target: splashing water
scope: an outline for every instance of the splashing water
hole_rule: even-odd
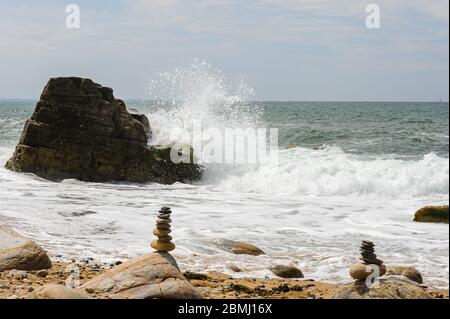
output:
[[[254,103],[250,102],[254,94],[252,89],[242,80],[234,87],[226,84],[226,79],[220,71],[214,69],[205,62],[196,61],[187,67],[183,68],[177,68],[171,71],[159,74],[157,78],[150,80],[147,89],[148,96],[155,100],[157,111],[151,114],[153,129],[152,143],[173,143],[177,142],[190,144],[193,138],[193,121],[199,121],[202,127],[203,139],[207,141],[210,137],[209,130],[214,129],[222,130],[226,128],[255,128],[262,123],[262,110]]]
[[[377,156],[364,156],[345,153],[341,147],[325,145],[317,149],[297,147],[276,152],[278,160],[274,163],[256,163],[252,165],[235,163],[231,165],[220,164],[216,165],[207,164],[206,174],[200,183],[204,185],[216,185],[230,191],[238,191],[243,190],[250,193],[263,193],[294,196],[311,195],[324,196],[367,195],[382,196],[394,198],[400,196],[425,196],[434,195],[445,196],[449,191],[448,175],[448,158],[443,158],[431,153],[415,161],[394,158],[389,154]],[[149,82],[147,90],[148,94],[154,101],[149,117],[152,123],[153,135],[151,143],[158,144],[182,143],[191,144],[194,138],[200,138],[203,143],[211,141],[216,130],[222,131],[227,128],[253,128],[264,127],[266,121],[263,107],[250,101],[254,96],[253,90],[242,80],[234,87],[227,84],[227,80],[223,74],[205,62],[196,61],[189,66],[175,69],[160,74]],[[194,136],[193,124],[194,120],[201,122],[202,129],[201,136]],[[227,150],[233,152],[237,150]]]
[[[234,86],[227,84],[227,80],[223,74],[205,62],[196,61],[188,66],[161,73],[154,79],[150,80],[146,91],[153,101],[153,106],[156,110],[149,115],[152,121],[153,134],[151,144],[167,144],[180,143],[193,145],[196,158],[203,164],[208,166],[202,182],[223,180],[223,174],[235,176],[258,166],[256,163],[235,163],[228,165],[208,163],[208,155],[202,152],[205,145],[213,145],[212,153],[219,152],[223,156],[225,152],[231,152],[245,158],[249,148],[240,149],[235,145],[223,152],[224,145],[222,140],[227,129],[251,129],[255,131],[261,127],[263,122],[263,111],[256,103],[251,101],[254,95],[253,89],[242,79]],[[195,147],[193,140],[200,141],[202,147]],[[214,144],[218,135],[222,136],[218,145]],[[263,140],[263,147],[265,150],[267,141]]]

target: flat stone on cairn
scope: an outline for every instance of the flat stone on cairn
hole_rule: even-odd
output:
[[[172,238],[169,234],[171,233],[171,226],[170,224],[172,220],[170,219],[171,211],[170,207],[163,206],[159,212],[157,221],[156,222],[156,227],[153,231],[153,234],[159,238],[151,242],[151,247],[160,252],[167,252],[171,251],[175,249],[175,244],[171,243]]]
[[[375,245],[371,241],[363,240],[360,248],[361,254],[360,261],[361,259],[362,263],[355,264],[351,266],[350,273],[351,277],[357,281],[363,281],[367,279],[374,271],[373,267],[378,267],[380,277],[386,273],[386,268],[382,261],[379,259],[377,257],[374,250]]]

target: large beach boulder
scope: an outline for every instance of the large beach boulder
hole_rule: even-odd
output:
[[[90,292],[100,296],[103,294],[110,298],[133,299],[151,299],[155,298],[168,299],[198,299],[202,298],[200,293],[188,282],[179,269],[175,259],[168,253],[155,252],[134,259],[118,266],[87,282],[78,289]]]
[[[366,287],[364,284],[358,283],[351,283],[342,285],[333,293],[332,299],[432,299],[432,296],[426,292],[423,288],[410,282],[407,280],[401,280],[391,278],[393,279],[380,279],[379,283],[370,288]]]
[[[30,119],[26,121],[20,140],[13,155],[5,165],[12,171],[33,173],[44,178],[56,181],[69,178],[95,182],[112,181],[144,182],[151,181],[166,184],[196,180],[201,177],[201,167],[193,162],[192,147],[183,145],[165,145],[151,146],[147,145],[151,130],[148,119],[145,115],[129,113],[124,102],[114,98],[112,89],[98,84],[89,79],[69,77],[67,78],[51,78],[44,89],[34,112]]]
[[[427,206],[422,208],[417,211],[416,211],[414,219],[415,222],[420,222],[443,223],[449,223],[449,208],[448,204],[443,206]]]
[[[0,225],[0,271],[10,270],[14,269],[21,270],[35,270],[48,269],[52,267],[52,264],[45,250],[32,240],[25,237],[19,234],[13,230],[5,226]]]

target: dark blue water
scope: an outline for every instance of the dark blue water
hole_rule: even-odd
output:
[[[271,126],[279,128],[280,144],[284,146],[294,144],[305,147],[319,147],[324,144],[335,145],[349,153],[378,155],[393,154],[404,157],[419,157],[432,152],[448,158],[449,126],[448,128],[449,110],[449,103],[421,103],[417,102],[405,103],[357,102],[263,102],[264,112],[266,120]]]

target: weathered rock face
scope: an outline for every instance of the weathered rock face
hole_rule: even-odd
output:
[[[124,102],[114,98],[112,89],[96,84],[91,79],[73,78],[52,78],[45,87],[33,115],[26,123],[19,142],[12,157],[6,164],[7,169],[19,172],[30,172],[47,179],[58,180],[73,178],[85,181],[118,181],[141,182],[151,181],[168,184],[179,181],[183,182],[199,179],[201,175],[201,167],[193,162],[192,150],[190,146],[146,146],[151,132],[150,123],[145,115],[128,113]]]
[[[47,269],[52,267],[52,264],[47,254],[38,244],[31,240],[4,226],[0,225],[0,271],[15,269],[20,270],[34,270]]]
[[[169,299],[200,299],[201,295],[186,279],[180,271],[174,258],[168,253],[155,252],[137,258],[118,266],[87,282],[78,289],[82,291],[88,290],[96,294],[107,294],[109,298],[142,299],[150,299],[154,298]]]
[[[449,208],[448,204],[443,206],[427,206],[420,209],[415,213],[414,221],[416,222],[420,222],[443,223],[449,223]]]
[[[422,288],[403,280],[389,279],[381,279],[378,285],[376,285],[371,288],[367,288],[365,285],[356,283],[351,283],[340,286],[335,292],[332,298],[335,299],[431,299],[432,297]]]

